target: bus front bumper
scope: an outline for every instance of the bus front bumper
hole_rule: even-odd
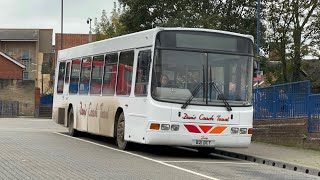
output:
[[[146,133],[145,142],[146,144],[157,145],[181,146],[196,147],[210,147],[215,148],[215,147],[219,148],[228,147],[249,147],[251,140],[251,134],[236,134],[218,135],[204,134],[182,133],[170,132],[153,131],[149,131]]]

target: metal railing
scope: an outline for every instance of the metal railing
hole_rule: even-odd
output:
[[[311,132],[320,132],[320,94],[313,94],[315,95],[310,95],[309,98],[308,107],[309,111],[308,116],[308,131]]]
[[[300,81],[302,82],[297,82],[278,85],[261,88],[254,89],[254,119],[257,120],[280,119],[299,118],[304,117],[308,117],[308,100],[310,93],[310,81]]]
[[[0,117],[17,117],[19,114],[19,102],[17,101],[6,101],[0,100]]]

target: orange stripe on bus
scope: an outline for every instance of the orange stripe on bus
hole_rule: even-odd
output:
[[[215,127],[211,132],[210,130],[210,134],[220,134],[228,127],[224,126],[219,126]]]

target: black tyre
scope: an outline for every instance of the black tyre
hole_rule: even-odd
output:
[[[128,149],[129,145],[129,143],[124,139],[125,127],[125,120],[124,113],[122,112],[119,117],[117,122],[116,131],[116,142],[119,148],[119,149],[124,150]]]
[[[68,129],[69,135],[75,137],[79,136],[79,130],[78,132],[75,128],[74,130],[74,117],[73,108],[71,108],[68,115]]]

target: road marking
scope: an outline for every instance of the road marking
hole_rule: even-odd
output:
[[[126,151],[121,150],[104,145],[97,143],[81,139],[77,138],[67,135],[56,132],[53,133],[70,138],[85,142],[89,143],[102,147],[110,149],[116,151],[124,153],[144,159],[154,162],[170,167],[183,171],[196,175],[209,179],[214,180],[219,180],[219,179],[212,177],[193,171],[183,168],[173,165],[166,163],[162,161],[157,160],[140,155]]]
[[[259,165],[256,163],[240,162],[219,162],[203,161],[163,161],[161,162],[172,163],[202,163],[206,164],[204,163],[211,164],[238,164],[243,165],[241,164],[246,165]]]

